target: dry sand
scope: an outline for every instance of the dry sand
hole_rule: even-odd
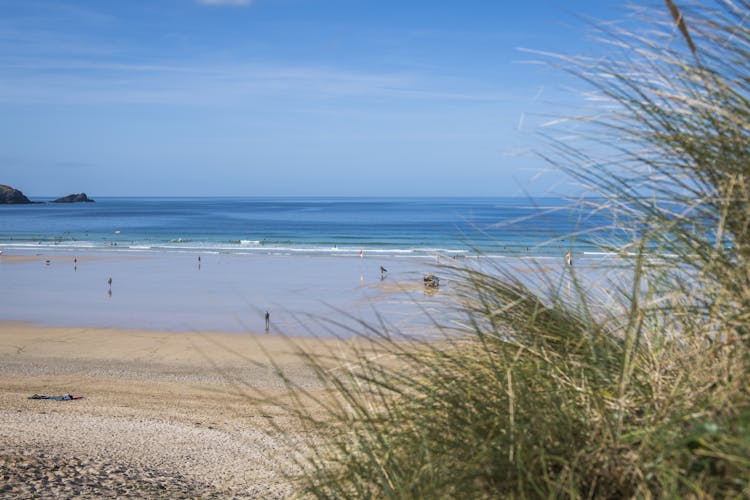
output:
[[[85,328],[43,328],[21,323],[0,322],[0,497],[227,497],[274,498],[289,496],[294,491],[284,473],[292,470],[291,458],[300,451],[298,443],[302,436],[299,424],[282,408],[257,399],[260,393],[283,399],[288,392],[268,362],[269,355],[295,382],[314,392],[322,388],[288,340],[270,335],[206,333],[171,333]],[[293,339],[309,351],[347,353],[347,344],[338,340]],[[84,399],[69,401],[27,399],[34,394],[60,395],[68,393],[84,395]],[[270,423],[285,431],[282,436]]]

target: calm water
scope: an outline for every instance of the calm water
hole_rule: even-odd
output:
[[[0,249],[52,248],[126,252],[189,252],[354,255],[358,253],[427,256],[441,253],[457,256],[479,252],[490,255],[560,255],[572,247],[576,252],[595,253],[596,249],[582,238],[569,235],[587,233],[609,223],[602,215],[568,208],[570,202],[556,197],[531,200],[523,198],[121,198],[96,198],[96,203],[13,205],[0,206]]]

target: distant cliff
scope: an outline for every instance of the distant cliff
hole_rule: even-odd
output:
[[[21,191],[13,188],[9,186],[0,184],[0,204],[27,204],[32,203]]]
[[[85,193],[79,193],[77,194],[71,194],[57,199],[52,202],[57,203],[66,203],[87,202],[94,202],[95,200],[88,198]]]

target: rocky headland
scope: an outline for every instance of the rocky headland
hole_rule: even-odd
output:
[[[21,191],[13,188],[9,186],[0,184],[0,204],[28,204],[32,203]]]
[[[22,204],[43,203],[31,201],[19,190],[7,185],[0,184],[0,204]],[[76,194],[72,194],[53,200],[52,203],[67,203],[90,202],[96,201],[90,198],[84,193],[78,193]]]

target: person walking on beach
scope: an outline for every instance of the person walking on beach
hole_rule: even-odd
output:
[[[570,252],[566,252],[565,255],[565,257],[566,263],[568,267],[572,267],[573,264],[571,254]]]
[[[268,334],[269,331],[270,325],[270,315],[269,311],[265,311],[265,330]]]
[[[382,266],[380,266],[381,278],[382,281],[385,277],[386,272],[387,274],[387,269],[386,269]]]
[[[112,279],[110,276],[107,281],[110,291],[111,290],[112,284]]]

